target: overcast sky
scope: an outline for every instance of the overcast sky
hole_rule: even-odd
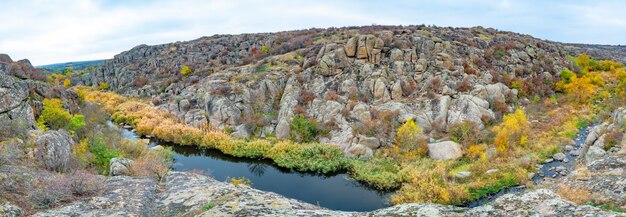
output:
[[[7,53],[15,60],[27,58],[35,65],[74,61],[111,58],[116,54],[140,44],[157,44],[188,40],[210,35],[282,31],[315,27],[336,27],[377,24],[394,25],[420,24],[461,27],[482,26],[528,34],[544,39],[565,42],[604,44],[626,44],[626,1],[595,0],[591,1],[565,0],[561,1],[535,0],[492,0],[440,0],[434,1],[400,0],[396,1],[318,0],[309,1],[287,0],[266,1],[262,0],[139,0],[133,1],[111,0],[0,0],[0,53]]]

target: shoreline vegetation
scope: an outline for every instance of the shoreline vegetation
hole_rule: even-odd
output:
[[[114,122],[130,124],[139,134],[153,136],[162,140],[182,145],[195,145],[219,150],[226,154],[238,157],[270,159],[275,162],[278,166],[299,171],[325,173],[347,170],[351,177],[379,189],[396,190],[391,197],[391,204],[419,202],[460,205],[491,195],[505,188],[520,185],[529,185],[536,165],[561,152],[564,146],[570,143],[580,129],[607,116],[610,111],[623,103],[626,74],[622,65],[609,61],[593,61],[586,55],[570,58],[576,71],[562,70],[561,79],[553,85],[560,94],[545,98],[524,95],[524,87],[518,87],[521,96],[533,99],[533,104],[515,105],[516,109],[503,116],[501,123],[495,123],[482,129],[467,122],[450,127],[448,135],[442,135],[441,141],[452,140],[462,145],[464,156],[457,160],[435,160],[428,158],[426,140],[421,137],[421,129],[412,121],[407,121],[398,128],[394,145],[382,148],[370,159],[354,159],[346,157],[336,146],[314,142],[302,143],[286,140],[253,138],[249,139],[232,138],[226,133],[208,126],[194,127],[183,123],[170,113],[153,107],[149,104],[138,99],[128,98],[112,92],[105,92],[89,87],[72,87],[84,101],[102,104]]]

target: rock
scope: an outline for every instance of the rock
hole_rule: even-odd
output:
[[[559,173],[568,170],[563,166],[559,166],[555,167],[555,172]]]
[[[112,158],[110,161],[109,176],[129,175],[129,169],[133,162],[134,161],[129,159],[123,158]]]
[[[345,53],[346,51],[346,56],[351,57],[355,57],[357,49],[358,37],[356,36],[349,39],[344,47]]]
[[[116,176],[108,178],[103,195],[83,199],[63,206],[37,213],[33,216],[39,217],[68,216],[154,216],[151,212],[152,208],[151,203],[155,199],[157,188],[157,183],[151,179],[139,179],[126,176]]]
[[[250,137],[252,133],[247,124],[241,124],[236,127],[234,132],[230,134],[232,137],[243,138],[248,138]]]
[[[562,153],[557,153],[553,155],[553,159],[559,161],[564,161],[562,160],[566,159],[566,155]]]
[[[21,208],[9,202],[5,202],[1,204],[0,205],[0,216],[7,217],[18,217],[23,215],[23,212]]]
[[[290,134],[290,126],[288,122],[285,120],[283,119],[279,121],[276,127],[275,133],[276,131],[276,137],[280,139],[289,138]]]
[[[392,61],[402,61],[404,59],[403,55],[403,51],[397,48],[393,48],[390,53],[390,57]]]
[[[191,107],[190,101],[185,99],[180,101],[179,106],[180,110],[185,112],[189,111],[189,110]]]
[[[465,178],[470,176],[471,174],[471,172],[467,171],[460,171],[462,172],[457,172],[455,175],[456,178]]]
[[[384,80],[380,78],[376,80],[375,84],[374,82],[373,92],[374,98],[377,100],[381,100],[384,102],[388,100],[389,100],[390,96],[389,95],[389,91],[388,91],[384,81]]]
[[[348,153],[353,156],[362,157],[371,157],[371,154],[373,154],[373,152],[371,149],[371,148],[365,146],[365,145],[360,144],[356,144],[351,146],[348,148]]]
[[[579,156],[580,154],[580,150],[573,150],[569,152],[571,154],[569,155],[575,156]]]
[[[487,170],[485,173],[485,174],[489,174],[498,172],[500,170],[498,169],[489,169],[491,170]]]
[[[540,189],[524,193],[507,194],[496,199],[490,204],[473,208],[466,212],[464,216],[614,216],[618,214],[601,210],[601,209],[587,205],[577,205],[574,203],[563,199],[553,192],[546,189]]]
[[[75,143],[70,136],[65,130],[62,129],[57,131],[53,130],[46,131],[35,139],[35,143],[37,148],[37,154],[44,164],[47,169],[55,171],[65,171],[67,168],[71,153],[71,146]]]
[[[550,163],[554,161],[554,159],[553,158],[549,158],[545,160],[545,163]]]
[[[377,149],[381,146],[380,141],[378,138],[374,137],[368,137],[363,135],[359,135],[359,144],[361,144],[372,149]]]
[[[604,155],[605,155],[606,151],[605,152],[602,148],[595,146],[590,146],[588,150],[586,154],[585,153],[585,158],[587,163],[591,163],[598,159]]]
[[[164,149],[164,147],[160,145],[157,145],[148,149],[153,150],[157,150]]]
[[[428,153],[430,158],[437,160],[448,160],[457,159],[461,157],[462,155],[461,147],[458,143],[451,141],[443,141],[445,142],[433,143],[428,144],[428,148],[429,152]]]
[[[401,99],[403,94],[401,82],[396,82],[392,85],[391,90],[391,98],[395,100],[397,100]]]
[[[473,122],[477,124],[482,128],[484,128],[483,119],[487,118],[492,121],[495,117],[495,114],[489,108],[489,103],[482,99],[474,96],[466,95],[460,95],[457,99],[453,99],[450,105],[449,109],[447,113],[447,121],[448,125],[460,123],[464,121],[469,121]]]
[[[564,149],[566,151],[571,151],[575,148],[571,145],[566,145]]]

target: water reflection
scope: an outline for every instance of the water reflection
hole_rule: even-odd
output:
[[[196,170],[204,172],[217,180],[224,181],[229,177],[245,177],[251,180],[253,188],[274,192],[285,196],[321,206],[329,209],[349,211],[369,211],[388,206],[387,202],[390,192],[378,191],[352,179],[343,171],[330,174],[303,173],[279,167],[270,160],[262,159],[239,158],[224,154],[218,150],[202,148],[194,146],[182,146],[152,139],[149,145],[152,147],[158,145],[169,147],[175,152],[173,170],[180,171]],[[127,129],[122,129],[122,135],[128,138],[137,139],[138,137],[135,133]]]

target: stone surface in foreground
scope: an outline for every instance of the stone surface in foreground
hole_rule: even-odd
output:
[[[550,190],[541,189],[521,194],[508,194],[497,199],[491,204],[470,209],[445,205],[423,203],[405,204],[377,210],[370,212],[347,212],[330,210],[279,195],[274,193],[262,191],[244,186],[235,186],[231,184],[217,181],[204,175],[182,172],[169,172],[160,185],[150,179],[140,179],[123,176],[118,176],[109,178],[106,191],[102,195],[81,200],[65,206],[38,213],[34,216],[626,216],[622,214],[609,212],[587,205],[580,206],[562,199]]]

